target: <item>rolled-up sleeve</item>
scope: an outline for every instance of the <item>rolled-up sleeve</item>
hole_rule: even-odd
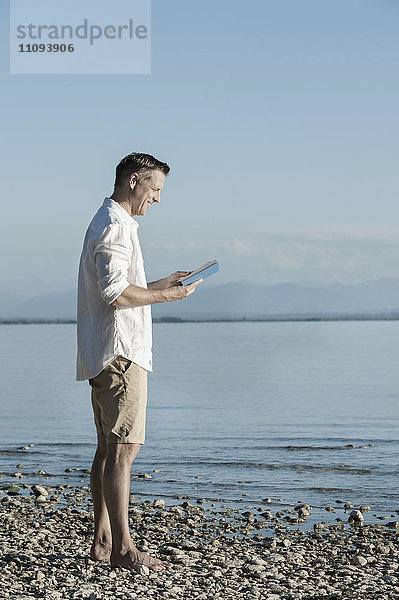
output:
[[[103,299],[109,305],[129,286],[128,275],[128,270],[132,257],[133,249],[129,233],[121,223],[116,222],[109,225],[95,241],[94,252],[96,270],[100,292]]]

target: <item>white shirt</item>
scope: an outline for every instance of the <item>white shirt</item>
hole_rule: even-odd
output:
[[[110,198],[106,198],[89,225],[85,237],[80,261],[78,285],[77,336],[77,381],[96,377],[116,356],[121,355],[134,362],[148,371],[152,371],[152,326],[150,305],[140,307],[126,308],[112,305],[113,301],[131,284],[147,288],[147,284],[141,250],[137,232],[138,224],[124,208]]]

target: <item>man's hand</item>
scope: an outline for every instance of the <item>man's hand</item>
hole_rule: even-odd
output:
[[[164,290],[163,294],[165,299],[164,302],[175,301],[184,299],[194,292],[197,286],[204,280],[200,279],[186,286],[180,285],[176,285],[172,284],[172,286]]]
[[[160,280],[148,283],[148,289],[166,289],[178,285],[181,279],[191,273],[191,271],[178,271]]]

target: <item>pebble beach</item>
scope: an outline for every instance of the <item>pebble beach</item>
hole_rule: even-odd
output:
[[[247,505],[240,508],[212,505],[199,498],[194,504],[182,498],[173,505],[167,505],[163,499],[144,500],[131,496],[129,510],[132,539],[139,549],[173,563],[173,568],[166,571],[137,573],[120,569],[112,570],[108,564],[90,561],[89,554],[93,525],[89,487],[32,485],[24,482],[19,492],[14,485],[2,494],[0,513],[0,582],[3,599],[33,600],[39,598],[49,600],[74,599],[99,600],[194,599],[218,599],[307,600],[327,599],[392,600],[399,599],[399,573],[398,522],[394,520],[377,523],[367,521],[369,506],[354,507],[349,504],[326,509],[326,515],[333,512],[336,519],[321,521],[308,529],[301,527],[312,513],[312,507],[304,504],[289,508],[275,506],[270,498],[259,505]]]

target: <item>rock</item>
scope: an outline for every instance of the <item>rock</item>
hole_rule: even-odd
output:
[[[11,496],[17,495],[20,493],[20,489],[18,485],[14,484],[12,484],[6,491],[7,494]]]
[[[169,512],[174,513],[177,515],[183,515],[183,511],[180,506],[172,506],[171,508],[170,506]]]
[[[36,576],[36,580],[40,582],[44,581],[46,578],[45,574],[41,571],[37,571]]]
[[[356,566],[365,566],[367,563],[368,562],[366,558],[361,555],[355,555],[352,560],[352,564]]]
[[[150,572],[149,568],[147,566],[143,565],[140,565],[136,567],[136,572],[140,575],[149,576]]]
[[[47,474],[46,471],[42,470],[40,470],[36,473],[39,475],[45,475]]]
[[[353,510],[350,514],[348,520],[348,522],[356,524],[362,524],[364,520],[364,517],[361,511],[359,510]]]
[[[262,500],[262,502],[267,503],[272,503],[272,502],[271,498],[266,498]]]
[[[311,513],[310,512],[305,506],[301,507],[300,507],[297,512],[298,512],[298,517],[302,519],[305,519],[309,517]]]
[[[380,554],[386,555],[390,554],[390,547],[382,544],[378,544],[376,547],[376,552]]]
[[[387,527],[391,529],[399,529],[399,522],[397,521],[393,521],[385,524],[385,527]]]
[[[36,497],[42,496],[46,496],[48,495],[48,491],[43,486],[37,485],[33,485],[31,488]]]
[[[369,512],[371,510],[370,506],[364,505],[365,506],[360,506],[359,509],[361,512]]]
[[[47,496],[41,495],[37,496],[36,495],[35,501],[36,506],[38,504],[47,502]]]
[[[158,499],[154,501],[153,506],[156,508],[164,508],[166,503],[165,502],[163,499]]]
[[[273,549],[276,548],[279,540],[277,538],[265,537],[263,541],[263,545],[267,548]]]

